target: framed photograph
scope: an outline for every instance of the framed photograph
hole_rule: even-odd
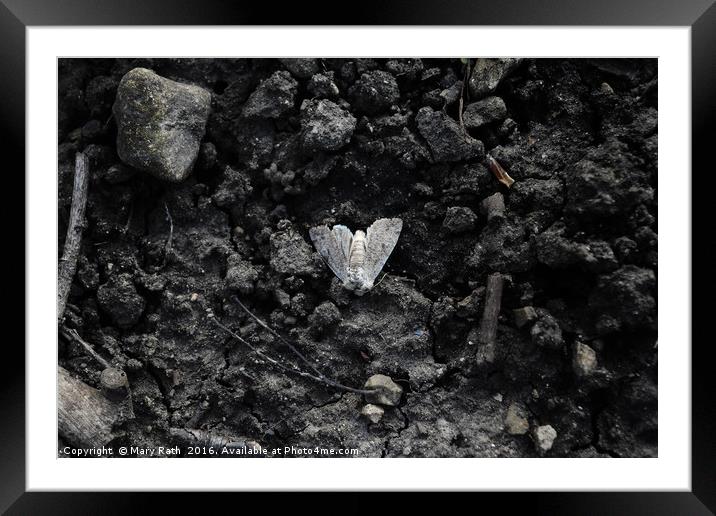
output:
[[[712,350],[692,332],[692,221],[703,225],[710,215],[692,216],[692,171],[713,169],[706,159],[714,134],[716,9],[709,0],[657,8],[642,2],[610,2],[596,10],[589,4],[478,3],[362,6],[352,19],[313,18],[296,7],[226,6],[220,2],[66,2],[1,0],[3,144],[8,173],[24,196],[24,232],[25,349],[11,348],[4,384],[1,509],[13,514],[95,513],[110,504],[119,514],[147,501],[126,491],[470,491],[497,507],[557,514],[712,514],[716,507]],[[354,494],[356,512],[372,506],[363,495]]]

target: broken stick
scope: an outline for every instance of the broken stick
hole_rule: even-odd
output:
[[[494,219],[504,218],[505,209],[504,198],[501,192],[498,192],[484,199],[481,204],[481,211],[486,215],[488,222]]]
[[[99,363],[105,368],[109,368],[111,366],[109,362],[102,357],[95,351],[91,345],[82,339],[78,333],[75,329],[70,329],[63,326],[60,329],[60,334],[69,340],[73,340],[78,343]]]
[[[119,435],[114,429],[115,425],[123,420],[123,414],[122,405],[109,400],[98,390],[71,376],[69,372],[62,367],[58,367],[58,430],[61,437],[71,445],[76,447],[101,448]]]
[[[487,158],[488,167],[498,181],[505,185],[509,189],[515,181],[509,175],[505,170],[492,156],[488,154],[486,160]]]
[[[478,332],[478,344],[477,359],[478,363],[493,363],[495,360],[495,354],[498,320],[501,306],[501,302],[504,280],[504,276],[500,273],[494,273],[488,276],[486,288],[484,309]]]
[[[74,184],[69,222],[62,255],[58,268],[58,282],[57,319],[62,320],[71,284],[75,274],[82,237],[89,179],[89,169],[88,158],[81,152],[76,155]]]

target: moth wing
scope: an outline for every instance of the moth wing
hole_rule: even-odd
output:
[[[345,262],[347,265],[350,254],[351,244],[352,246],[353,235],[349,228],[343,225],[335,225],[332,230],[332,234],[337,242],[339,247],[342,252],[342,255]]]
[[[332,271],[341,281],[345,281],[347,274],[347,260],[342,245],[338,240],[335,233],[331,231],[326,225],[309,229],[309,235],[316,249]]]
[[[397,243],[402,227],[402,220],[398,218],[380,219],[376,221],[367,229],[366,240],[366,251],[364,267],[365,272],[369,280],[374,281],[382,269]]]

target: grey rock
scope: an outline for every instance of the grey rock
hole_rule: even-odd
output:
[[[536,451],[540,454],[544,454],[550,450],[553,446],[554,442],[557,437],[557,431],[550,425],[543,425],[536,428],[533,433]]]
[[[539,318],[532,327],[531,332],[532,343],[540,347],[555,350],[560,349],[563,345],[563,340],[562,331],[558,322],[554,317],[544,310],[540,310]]]
[[[466,232],[475,229],[478,219],[476,214],[468,207],[457,206],[448,208],[443,223],[443,227],[449,234],[456,234]]]
[[[384,409],[380,406],[369,403],[361,408],[361,416],[366,420],[371,423],[376,424],[380,422],[383,417],[384,413]]]
[[[245,104],[242,111],[243,116],[249,118],[267,118],[271,119],[278,118],[285,114],[293,108],[298,84],[287,71],[278,71],[273,73],[270,77],[262,81],[256,89],[251,94]]]
[[[149,173],[162,180],[177,182],[184,180],[191,173],[204,134],[211,106],[211,94],[198,86],[180,83],[161,77],[152,71],[144,68],[135,68],[124,75],[119,85],[113,111],[118,126],[117,143],[117,152],[122,161],[135,168]]]
[[[572,364],[576,375],[582,377],[587,376],[594,372],[597,366],[597,358],[595,350],[589,346],[580,342],[576,342],[574,346]]]
[[[313,259],[313,251],[307,242],[288,223],[286,228],[271,234],[270,239],[270,265],[278,274],[293,275],[315,275],[319,271]]]
[[[356,119],[348,112],[329,100],[320,100],[304,101],[301,107],[301,123],[302,127],[301,140],[304,151],[308,152],[325,151],[335,151],[346,145],[350,140],[356,125]]]
[[[274,147],[275,139],[275,133],[273,121],[266,119],[257,118],[255,119],[242,119],[241,124],[241,129],[236,136],[236,150],[241,161],[245,163],[250,169],[255,170],[270,163]]]
[[[502,98],[494,96],[469,104],[463,112],[463,119],[466,127],[472,129],[476,129],[490,123],[505,119],[507,115],[507,111],[506,106]]]
[[[456,313],[458,317],[467,318],[476,318],[481,314],[485,295],[485,287],[480,287],[471,291],[471,294],[459,301],[456,306]]]
[[[504,421],[505,429],[510,435],[523,435],[527,433],[529,429],[529,422],[527,416],[527,410],[521,404],[511,403],[506,412]]]
[[[107,282],[99,287],[97,294],[97,299],[99,307],[121,328],[129,328],[135,325],[139,320],[144,310],[146,304],[144,299],[137,291],[130,275],[125,273],[111,276]]]
[[[521,59],[511,58],[477,58],[474,63],[469,82],[470,92],[474,97],[479,98],[483,97],[495,91],[501,81],[519,65]]]
[[[280,61],[292,75],[300,79],[308,79],[319,71],[319,67],[318,60],[314,58],[281,58]]]
[[[385,65],[386,70],[395,76],[405,80],[414,80],[420,76],[424,69],[424,64],[420,58],[404,58],[400,59],[392,59],[386,62]]]
[[[242,294],[249,294],[253,292],[256,283],[259,277],[258,272],[252,264],[244,259],[238,253],[233,253],[227,259],[226,284],[228,288],[235,290]]]
[[[574,265],[578,265],[590,272],[607,272],[615,269],[619,266],[615,256],[607,241],[592,240],[585,243],[575,242],[565,237],[566,226],[561,221],[553,225],[535,238],[535,248],[538,261],[554,269],[563,269]]]
[[[463,81],[458,81],[449,87],[439,92],[439,97],[444,99],[444,106],[450,106],[459,100],[463,92]]]
[[[516,327],[521,328],[537,320],[538,316],[536,310],[530,306],[526,306],[513,310],[513,314]]]
[[[321,334],[331,327],[338,323],[341,319],[341,313],[335,304],[329,301],[325,301],[316,307],[313,312],[308,318],[309,326],[314,332],[314,333]]]
[[[458,123],[442,111],[434,111],[430,108],[424,107],[418,111],[416,118],[419,132],[429,145],[434,161],[439,162],[452,162],[466,160],[484,160],[485,152],[483,143],[466,134],[460,127]]]
[[[338,87],[333,80],[333,72],[323,73],[315,74],[310,80],[307,86],[309,93],[316,98],[334,98],[338,96],[340,92]]]
[[[249,177],[245,172],[235,170],[226,165],[223,175],[223,180],[218,186],[215,192],[212,196],[212,199],[216,205],[222,208],[236,208],[243,209],[247,196],[249,196],[253,190]]]
[[[630,155],[625,145],[611,141],[607,141],[599,147],[590,151],[587,156],[568,169],[565,176],[568,201],[565,208],[568,213],[580,217],[597,219],[625,213],[642,203],[651,201],[654,196],[653,188],[647,184],[648,176],[629,157]]]
[[[370,115],[378,114],[388,108],[399,100],[400,94],[396,80],[391,74],[380,70],[375,70],[363,74],[359,80],[349,89],[349,94],[353,99],[352,103],[355,108]]]
[[[389,406],[397,406],[402,396],[403,388],[397,384],[387,375],[377,374],[370,377],[364,385],[364,389],[371,390],[375,390],[375,392],[365,395],[366,401],[370,403]]]

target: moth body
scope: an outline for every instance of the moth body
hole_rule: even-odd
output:
[[[350,249],[349,262],[349,270],[355,270],[362,269],[365,261],[366,247],[366,239],[364,231],[357,230],[353,237]]]

